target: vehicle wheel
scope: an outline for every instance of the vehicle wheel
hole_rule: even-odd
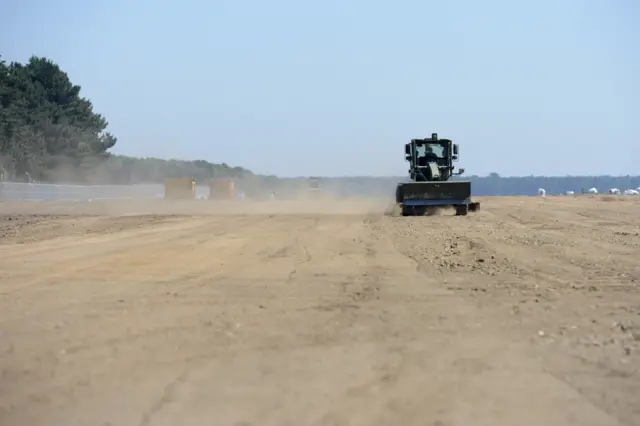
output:
[[[395,196],[397,204],[402,203],[403,199],[402,192],[402,186],[398,185],[396,188]]]
[[[460,205],[456,206],[456,216],[466,216],[468,212],[468,207],[470,207],[466,204],[462,204],[464,205]]]
[[[425,207],[415,207],[414,210],[414,215],[419,216],[425,216],[427,212],[427,208]]]

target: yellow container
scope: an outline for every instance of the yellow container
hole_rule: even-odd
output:
[[[209,199],[236,199],[236,192],[235,181],[232,179],[221,179],[212,179],[208,181],[209,193]]]
[[[195,178],[190,178],[165,179],[164,185],[165,189],[165,199],[195,199],[196,195],[196,183]]]

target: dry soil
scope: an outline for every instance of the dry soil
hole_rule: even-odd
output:
[[[640,425],[640,199],[632,197],[505,197],[482,199],[482,211],[459,218],[446,211],[434,216],[404,218],[385,215],[386,200],[353,200],[304,202],[226,203],[195,201],[191,203],[0,203],[0,425],[234,425],[436,425],[440,426],[565,425]]]

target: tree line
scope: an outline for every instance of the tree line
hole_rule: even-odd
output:
[[[543,188],[549,194],[562,194],[573,190],[576,194],[587,191],[591,188],[596,188],[599,192],[603,193],[613,188],[623,189],[637,189],[640,185],[640,176],[610,176],[606,175],[598,176],[563,176],[555,177],[535,176],[513,177],[501,177],[496,172],[485,177],[471,176],[473,192],[479,195],[493,196],[510,195],[535,195],[539,188]]]
[[[201,160],[192,161],[139,158],[116,155],[109,152],[117,143],[117,138],[107,131],[108,123],[106,118],[94,110],[91,101],[81,96],[81,87],[71,82],[67,74],[55,62],[43,57],[32,56],[25,64],[4,61],[0,55],[0,180],[65,183],[106,184],[161,183],[165,178],[194,176],[200,182],[215,177],[231,177],[237,179],[240,187],[251,193],[278,192],[294,192],[306,187],[306,177],[281,179],[274,176],[255,175],[247,169]],[[568,190],[579,192],[596,186],[601,192],[614,187],[624,189],[640,187],[640,177],[636,176],[501,177],[495,172],[486,177],[470,176],[474,195],[533,195],[542,187],[549,193],[563,193]],[[396,183],[406,177],[349,177],[323,179],[323,187],[337,195],[392,195]]]
[[[195,161],[165,160],[150,158],[136,158],[114,155],[108,151],[116,145],[118,139],[107,131],[108,121],[104,116],[94,111],[91,101],[81,96],[81,87],[72,83],[67,74],[55,62],[43,57],[32,56],[25,64],[14,62],[8,63],[0,57],[0,175],[4,180],[79,183],[114,183],[159,182],[166,177],[195,176],[199,181],[216,176],[239,177],[252,173],[240,167],[232,167],[225,164],[216,164],[201,160]]]
[[[538,189],[543,187],[548,195],[561,194],[571,191],[577,194],[595,187],[601,194],[612,188],[625,189],[637,189],[640,185],[640,176],[565,176],[551,177],[541,176],[501,177],[496,173],[492,173],[488,176],[468,176],[456,177],[457,180],[469,180],[472,184],[472,195],[477,196],[502,196],[537,195]],[[381,196],[392,194],[397,183],[406,180],[406,177],[367,177],[331,178],[323,180],[323,186],[333,192],[345,195],[360,195]]]

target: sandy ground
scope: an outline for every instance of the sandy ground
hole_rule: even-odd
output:
[[[482,211],[462,218],[447,212],[436,216],[403,218],[383,215],[387,201],[367,200],[313,202],[234,203],[194,202],[34,204],[0,203],[0,425],[20,425],[292,425],[492,425],[640,425],[640,202],[637,198],[505,197],[482,199]]]

